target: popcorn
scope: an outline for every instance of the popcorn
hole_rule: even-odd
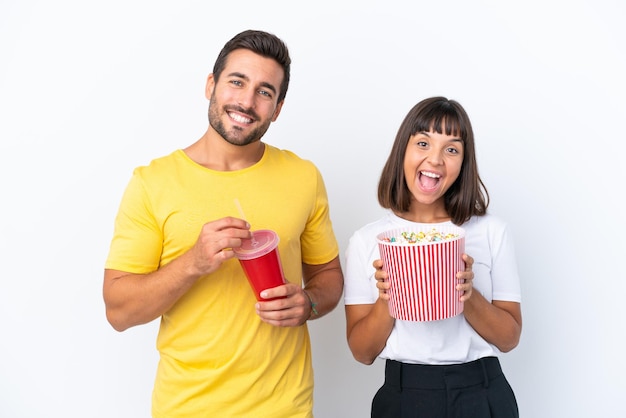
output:
[[[458,238],[460,234],[451,232],[443,234],[434,228],[427,232],[422,231],[416,232],[401,232],[401,235],[388,238],[382,238],[382,240],[386,242],[411,244],[433,242],[438,242]]]

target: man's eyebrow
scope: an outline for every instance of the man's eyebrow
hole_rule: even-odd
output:
[[[245,74],[237,72],[232,72],[226,75],[230,77],[235,77],[240,78],[245,80],[249,80],[249,79]]]
[[[271,84],[266,82],[262,82],[261,85],[266,88],[270,90],[275,94],[277,93],[277,89]]]
[[[238,72],[231,72],[226,76],[240,78],[246,81],[250,81],[249,77],[242,73]],[[261,86],[270,90],[276,95],[277,91],[276,87],[271,84],[267,82],[261,82]]]

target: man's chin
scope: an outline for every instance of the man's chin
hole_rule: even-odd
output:
[[[231,145],[243,147],[257,142],[261,139],[259,138],[252,138],[254,139],[246,138],[234,138],[231,136],[232,137],[224,138],[226,142],[230,143]]]

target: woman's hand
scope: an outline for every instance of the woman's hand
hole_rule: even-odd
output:
[[[465,270],[457,273],[456,276],[459,282],[456,287],[456,289],[464,292],[460,298],[460,300],[463,302],[467,301],[472,295],[473,291],[473,284],[474,274],[472,270],[474,259],[470,256],[464,253],[462,256],[466,266]]]
[[[377,281],[376,286],[379,290],[379,298],[385,301],[389,301],[389,296],[387,291],[390,287],[390,284],[388,280],[388,276],[386,272],[382,269],[383,263],[381,259],[378,259],[373,262],[373,267],[376,269],[375,274],[375,278]]]

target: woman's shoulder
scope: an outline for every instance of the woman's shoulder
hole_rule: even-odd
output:
[[[486,235],[490,237],[494,237],[504,235],[509,228],[507,221],[497,215],[490,213],[485,214],[485,215],[473,217],[467,222],[460,226],[465,229],[468,235]]]
[[[471,217],[469,221],[462,225],[462,227],[481,227],[496,226],[505,227],[507,223],[504,219],[497,215],[492,213],[488,213],[481,216],[475,216]]]

